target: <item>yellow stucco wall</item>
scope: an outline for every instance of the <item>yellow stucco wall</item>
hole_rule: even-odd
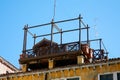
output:
[[[75,66],[60,68],[54,68],[49,70],[41,71],[28,72],[24,73],[10,74],[5,76],[1,76],[0,79],[1,80],[53,80],[63,78],[78,77],[80,77],[80,80],[98,80],[98,76],[99,74],[110,73],[119,71],[120,73],[120,60],[118,63],[118,61],[116,62],[109,62],[103,63],[93,64],[85,65],[85,64],[83,65]]]

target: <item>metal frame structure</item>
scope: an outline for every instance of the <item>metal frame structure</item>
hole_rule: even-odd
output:
[[[51,54],[52,52],[52,46],[53,48],[52,44],[53,40],[53,35],[56,34],[60,34],[60,43],[59,47],[60,46],[64,43],[62,41],[63,33],[75,31],[79,31],[79,35],[78,38],[79,36],[79,41],[77,42],[69,43],[66,43],[70,45],[67,45],[71,47],[69,47],[71,50],[75,48],[74,47],[78,46],[78,49],[81,50],[81,44],[84,42],[88,44],[90,48],[90,43],[94,41],[99,41],[99,49],[95,50],[94,51],[94,57],[93,61],[94,60],[100,59],[99,60],[105,59],[106,55],[108,58],[108,53],[102,41],[102,39],[98,39],[90,40],[89,37],[89,28],[90,28],[88,25],[84,24],[85,23],[81,20],[83,19],[80,14],[79,17],[71,19],[63,20],[59,21],[55,21],[53,20],[49,23],[39,25],[31,26],[25,25],[24,28],[24,33],[23,48],[23,54],[27,54],[33,50],[31,49],[26,49],[27,43],[27,34],[29,33],[34,39],[34,46],[36,42],[36,38],[41,37],[47,36],[51,36],[51,42],[50,49],[51,47],[50,52]],[[74,21],[77,20],[79,21],[79,25],[77,29],[68,30],[62,31],[62,29],[58,29],[60,28],[55,24],[59,23],[63,23],[71,21]],[[33,34],[28,30],[30,29],[44,26],[48,26],[46,25],[51,25],[51,32],[50,34],[46,34],[40,35]],[[82,41],[81,40],[81,35],[82,35],[81,31],[85,29],[86,31],[87,37],[86,39],[88,40]],[[104,54],[101,54],[102,48],[102,44],[103,46],[103,47],[105,50]],[[58,32],[53,32],[53,28],[56,28]],[[76,44],[74,45],[73,43],[74,43]],[[83,25],[84,27],[81,26]]]

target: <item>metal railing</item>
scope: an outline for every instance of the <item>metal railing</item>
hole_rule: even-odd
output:
[[[55,55],[66,54],[67,53],[81,50],[83,53],[82,55],[87,56],[91,54],[92,54],[93,57],[92,58],[93,61],[100,60],[107,60],[108,56],[108,53],[104,47],[104,45],[102,48],[101,44],[102,45],[101,43],[100,46],[98,49],[92,49],[92,52],[90,52],[90,48],[91,50],[90,46],[89,44],[88,46],[87,41],[82,41],[81,43],[78,41],[76,42],[67,43],[63,44],[50,46],[42,47],[35,48],[26,50],[25,53],[24,52],[21,56],[21,60],[23,58],[32,58],[46,56]],[[86,44],[87,44],[87,46],[86,48],[89,48],[87,49],[83,48],[86,46],[81,46],[85,44]],[[91,41],[95,41],[96,40],[91,40],[89,41],[91,44]],[[99,41],[100,40],[101,42],[101,39],[96,39]],[[84,50],[89,50],[88,52]],[[89,60],[89,57],[88,58]]]
[[[77,51],[79,50],[79,42],[71,42],[73,43],[68,43],[60,45],[50,46],[45,47],[41,47],[33,49],[29,49],[24,52],[26,53],[23,53],[22,57],[27,58],[32,58],[42,56],[53,54],[58,54],[58,55],[62,53],[68,52]]]

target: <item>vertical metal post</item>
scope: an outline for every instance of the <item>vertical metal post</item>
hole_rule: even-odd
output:
[[[36,42],[36,35],[35,33],[33,37],[34,39],[34,46]]]
[[[103,58],[103,54],[101,54],[101,43],[102,39],[99,40],[100,48],[100,58],[102,59]]]
[[[105,60],[108,60],[108,52],[106,52],[107,59]]]
[[[87,43],[90,48],[89,37],[89,28],[87,23]]]
[[[102,39],[100,39],[99,42],[100,46],[100,50],[101,50],[101,46],[102,42],[101,44]]]
[[[79,48],[81,51],[81,15],[79,15]]]
[[[60,37],[61,35],[60,43],[62,46],[62,28],[61,30]]]
[[[53,45],[52,46],[53,40],[53,32],[54,20],[52,18],[51,27],[51,42],[50,49],[51,49],[50,53],[52,53],[52,49]]]
[[[27,54],[26,53],[27,40],[27,35],[28,25],[25,25],[24,28],[24,33],[23,46],[23,53]]]

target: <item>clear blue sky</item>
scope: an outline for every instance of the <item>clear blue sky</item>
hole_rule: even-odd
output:
[[[35,25],[45,23],[50,22],[53,16],[53,10],[54,0],[0,0],[0,55],[17,67],[19,68],[19,61],[18,63],[19,56],[22,52],[23,42],[23,30],[22,30],[25,24],[31,25]],[[56,0],[56,13],[55,20],[69,19],[70,18],[78,17],[79,14],[81,14],[84,19],[83,19],[91,28],[90,30],[94,32],[92,33],[94,34],[90,35],[94,37],[92,38],[96,38],[95,35],[96,31],[98,34],[97,38],[101,38],[102,38],[107,49],[109,53],[109,57],[111,58],[111,57],[115,58],[116,57],[120,57],[119,49],[120,43],[120,5],[119,7],[120,1],[118,0]]]

